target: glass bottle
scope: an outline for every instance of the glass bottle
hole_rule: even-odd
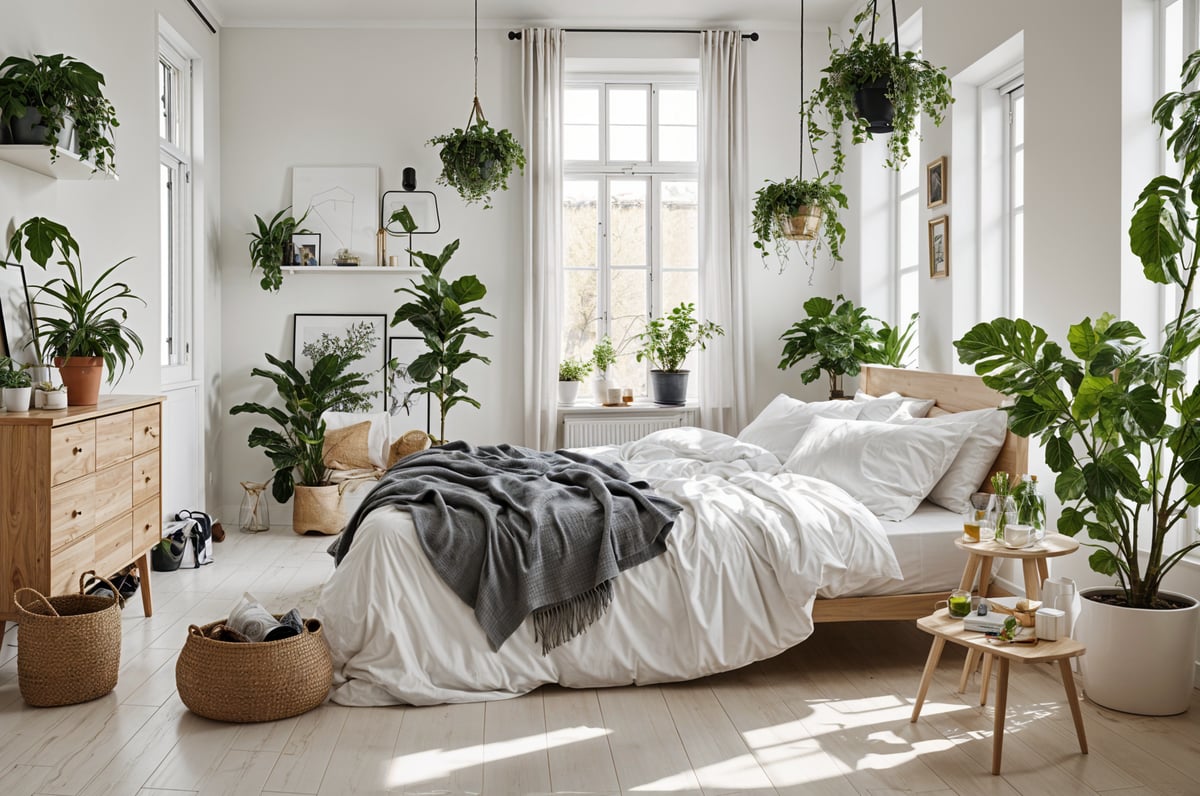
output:
[[[1018,509],[1018,519],[1020,523],[1030,525],[1033,529],[1033,539],[1035,543],[1042,540],[1046,533],[1046,515],[1045,500],[1041,493],[1036,475],[1030,475],[1027,480],[1023,482]]]
[[[267,484],[245,481],[240,483],[245,491],[241,504],[239,514],[239,525],[242,532],[253,533],[268,531],[270,527],[269,514],[269,500],[265,492]]]

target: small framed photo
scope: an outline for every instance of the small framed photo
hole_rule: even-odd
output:
[[[928,221],[929,252],[930,272],[930,278],[946,278],[949,274],[949,222],[948,215],[943,215]]]
[[[299,233],[292,236],[293,254],[293,260],[292,265],[310,267],[320,265],[321,249],[321,235],[317,233]]]
[[[947,202],[948,174],[947,170],[948,166],[947,157],[943,156],[927,165],[927,208],[933,208],[943,205]]]
[[[419,337],[388,337],[388,361],[387,366],[388,382],[387,393],[388,397],[387,410],[393,418],[393,432],[398,433],[409,430],[423,430],[428,434],[431,430],[431,400],[428,394],[414,394],[411,390],[420,385],[408,374],[408,368],[412,361],[429,350],[424,339]]]
[[[386,404],[385,359],[387,320],[386,314],[309,314],[295,313],[294,318],[293,363],[302,372],[307,373],[312,367],[314,353],[319,357],[352,343],[364,352],[363,358],[353,363],[347,372],[361,374],[369,383],[361,389],[362,407],[355,407],[354,411],[383,412]],[[351,411],[341,407],[340,411]]]

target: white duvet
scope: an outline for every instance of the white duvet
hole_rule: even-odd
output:
[[[373,512],[361,523],[350,551],[325,586],[316,609],[334,657],[334,702],[350,705],[427,704],[509,698],[549,683],[589,687],[690,679],[742,666],[773,655],[807,638],[812,631],[811,609],[814,597],[866,591],[901,577],[899,567],[877,519],[863,506],[830,483],[779,471],[779,461],[766,450],[721,434],[691,428],[660,431],[622,447],[595,451],[620,460],[630,471],[685,507],[669,536],[667,553],[625,572],[617,579],[614,600],[608,612],[582,635],[542,656],[528,620],[494,653],[472,613],[437,576],[422,551],[407,511],[390,508]]]

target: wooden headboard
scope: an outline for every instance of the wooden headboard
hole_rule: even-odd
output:
[[[862,369],[861,379],[863,391],[876,396],[895,391],[910,397],[936,399],[935,407],[929,416],[988,408],[998,408],[1008,399],[1004,395],[984,385],[980,377],[875,366],[867,366]],[[1028,473],[1029,440],[1009,432],[990,472],[1005,471],[1014,475]],[[990,490],[985,479],[984,488]]]

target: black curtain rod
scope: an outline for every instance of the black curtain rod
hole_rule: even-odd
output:
[[[213,35],[217,33],[216,29],[196,4],[191,0],[187,0],[188,4]]]
[[[609,28],[563,28],[564,32],[579,33],[643,33],[666,34],[698,34],[704,31],[692,29],[631,29]],[[508,31],[508,40],[519,40],[523,37],[521,31]],[[743,34],[741,38],[753,41],[758,41],[760,37],[756,31],[748,34]]]

